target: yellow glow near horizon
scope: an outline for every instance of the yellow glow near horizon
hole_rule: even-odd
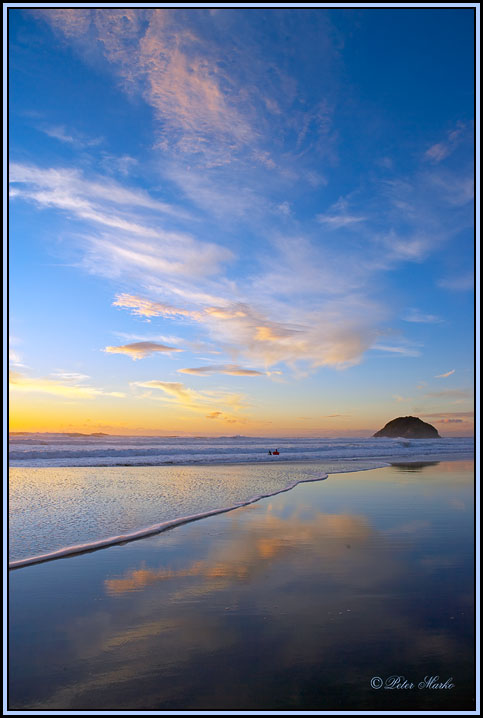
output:
[[[211,436],[237,434],[267,436],[370,436],[396,415],[392,416],[381,410],[350,416],[283,416],[279,413],[266,411],[237,416],[233,414],[225,415],[222,411],[190,412],[178,405],[165,405],[160,402],[131,398],[122,400],[106,396],[84,401],[71,401],[24,394],[16,396],[12,403],[9,428],[11,432],[72,432],[89,433],[98,432],[127,435],[162,435],[185,434]],[[474,432],[471,418],[454,425],[427,418],[423,420],[435,425],[442,436],[469,436]]]

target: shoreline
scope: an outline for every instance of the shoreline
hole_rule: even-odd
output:
[[[344,474],[378,470],[395,465],[433,465],[442,461],[474,461],[474,457],[453,456],[442,458],[413,457],[409,460],[402,457],[394,457],[389,461],[380,462],[380,466],[372,465],[355,469],[351,468],[344,468],[339,471],[335,470],[324,472],[318,477],[297,480],[274,492],[257,495],[229,506],[210,510],[164,521],[123,534],[69,546],[42,554],[13,560],[8,563],[8,571],[15,570],[29,566],[101,550],[107,548],[128,543],[159,534],[182,525],[220,514],[227,513],[252,504],[264,499],[292,490],[299,484],[326,480],[331,474]],[[174,465],[138,465],[106,466],[42,467],[22,467],[35,469],[62,468],[68,469],[77,468],[157,468],[170,468]],[[211,466],[228,467],[255,465],[274,465],[270,460],[263,462],[248,462],[212,464],[198,464],[204,468]],[[301,465],[321,463],[320,458],[311,460],[295,460],[282,462],[285,467],[292,465]],[[365,461],[363,459],[342,460],[345,461]],[[190,468],[198,465],[190,464]]]

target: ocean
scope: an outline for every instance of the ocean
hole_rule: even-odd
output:
[[[357,438],[259,438],[240,436],[211,438],[122,436],[42,433],[32,434],[18,434],[10,435],[10,466],[52,467],[67,466],[146,466],[228,463],[265,462],[269,459],[268,450],[280,449],[280,456],[272,457],[271,461],[327,460],[347,463],[348,468],[343,470],[358,470],[350,463],[364,460],[375,462],[374,467],[382,460],[395,457],[411,460],[434,457],[453,458],[464,458],[473,453],[474,438],[417,439]]]

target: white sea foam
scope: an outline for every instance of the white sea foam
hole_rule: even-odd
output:
[[[55,551],[31,557],[10,562],[9,569],[13,569],[66,557],[124,543],[157,534],[180,525],[227,512],[246,506],[268,497],[291,490],[300,483],[324,480],[329,476],[325,474],[317,477],[298,480],[283,488],[273,492],[259,495],[242,502],[238,502],[231,506],[200,513],[167,521],[129,533],[68,547]]]

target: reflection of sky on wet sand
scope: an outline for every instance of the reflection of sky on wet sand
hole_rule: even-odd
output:
[[[472,475],[459,461],[408,473],[392,468],[329,477],[324,483],[306,485],[238,511],[179,528],[163,535],[92,554],[12,572],[12,700],[16,707],[82,709],[222,709],[335,710],[345,708],[453,710],[471,707],[472,651]],[[452,676],[457,687],[450,692],[376,692],[368,686],[371,677],[396,674],[420,681],[427,675]]]

